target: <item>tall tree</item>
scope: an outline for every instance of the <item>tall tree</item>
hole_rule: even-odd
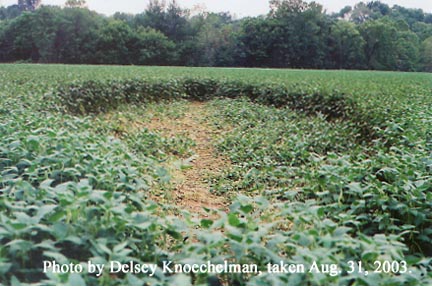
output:
[[[18,0],[18,4],[19,8],[23,11],[33,11],[39,7],[41,3],[41,0]]]
[[[300,0],[276,0],[271,2],[271,12],[267,21],[269,26],[271,24],[270,33],[272,37],[271,58],[272,66],[283,67],[291,67],[318,68],[324,66],[327,52],[328,40],[330,29],[330,18],[324,12],[322,6],[313,2],[307,3]]]
[[[362,2],[356,4],[353,9],[350,13],[350,20],[355,23],[357,24],[361,24],[369,20],[373,19],[372,13],[373,15],[373,13],[366,3]]]
[[[424,40],[432,35],[432,24],[428,24],[423,22],[417,22],[412,25],[411,30],[417,34],[421,41],[425,41]]]
[[[223,65],[221,66],[229,65],[229,63],[233,64],[234,50],[235,49],[234,28],[232,24],[232,19],[230,15],[226,13],[203,13],[194,17],[192,29],[194,29],[197,25],[197,36],[196,36],[198,47],[202,51],[199,60],[199,64],[205,66],[216,66]]]
[[[399,20],[403,20],[408,23],[409,27],[411,27],[414,23],[419,22],[423,22],[425,18],[425,15],[422,9],[410,9],[395,5],[392,9],[392,17]]]
[[[135,28],[142,27],[149,27],[154,29],[160,31],[165,34],[167,29],[166,27],[165,16],[166,5],[165,1],[154,0],[150,0],[148,5],[144,13],[138,14],[135,18],[134,24]]]
[[[4,7],[0,7],[0,20],[6,20],[15,18],[21,15],[22,11],[18,5],[10,5],[12,6]]]
[[[59,53],[58,58],[60,62],[77,64],[80,63],[95,63],[95,58],[96,42],[98,38],[99,32],[107,23],[107,19],[101,17],[96,13],[87,9],[73,8],[65,8],[63,11],[60,23],[56,35],[55,44]]]
[[[135,33],[129,48],[132,56],[131,59],[131,63],[139,65],[172,65],[176,63],[177,59],[176,47],[174,42],[168,39],[165,35],[160,32],[150,28],[144,28],[140,27]]]
[[[256,18],[249,18],[242,21],[241,26],[241,31],[239,36],[239,40],[242,50],[239,54],[238,64],[241,66],[252,67],[265,67],[272,66],[271,56],[274,38],[273,33],[274,28],[272,23],[268,20],[262,17],[258,17]],[[260,34],[260,37],[255,36]]]
[[[102,64],[117,64],[122,65],[131,64],[131,53],[130,49],[132,45],[133,41],[133,32],[129,26],[125,23],[121,21],[112,20],[100,30],[98,35],[96,47],[95,56],[97,63]]]
[[[408,30],[402,31],[404,30],[398,30],[397,35],[396,45],[395,47],[397,55],[397,61],[396,66],[392,69],[403,71],[417,71],[420,59],[420,52],[421,46],[419,38],[415,33],[407,29]]]
[[[364,50],[365,42],[356,26],[351,22],[340,20],[335,23],[331,28],[331,47],[330,56],[333,63],[332,67],[342,69],[351,69],[355,68],[358,69],[365,68],[365,61]]]
[[[187,19],[189,15],[188,11],[181,8],[178,4],[176,0],[171,0],[167,8],[165,15],[165,21],[166,29],[165,34],[171,39],[175,41],[181,41],[186,39],[188,35],[189,24]]]
[[[0,43],[0,51],[5,62],[22,61],[39,61],[39,54],[36,46],[33,40],[32,28],[35,27],[33,23],[35,15],[32,13],[24,13],[23,15],[10,21],[5,27],[2,33]]]
[[[381,70],[379,69],[390,70],[396,67],[397,57],[396,43],[397,39],[397,29],[389,19],[381,19],[380,20],[368,21],[364,23],[360,26],[360,31],[365,41],[365,55],[368,69]]]
[[[423,41],[421,48],[421,65],[423,70],[428,72],[432,72],[432,36]]]

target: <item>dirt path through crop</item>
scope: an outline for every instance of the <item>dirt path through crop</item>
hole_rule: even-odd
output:
[[[167,136],[187,136],[194,141],[196,145],[193,149],[195,154],[190,162],[190,167],[183,170],[176,170],[172,175],[174,183],[174,190],[173,197],[175,204],[179,207],[204,217],[209,216],[202,208],[214,210],[226,210],[228,202],[224,197],[218,196],[210,192],[210,186],[207,181],[210,176],[217,174],[229,166],[229,160],[220,154],[217,153],[212,143],[212,138],[219,132],[210,126],[206,121],[208,115],[208,111],[206,103],[198,102],[189,102],[183,116],[169,121],[157,118],[153,118],[147,127],[152,130],[156,130]]]

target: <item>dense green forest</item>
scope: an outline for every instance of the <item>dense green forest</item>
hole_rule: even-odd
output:
[[[307,3],[300,0],[270,0],[270,11],[267,15],[237,19],[228,13],[192,12],[181,7],[173,0],[166,4],[162,1],[152,0],[144,12],[135,15],[120,13],[107,17],[85,8],[85,1],[68,0],[64,8],[56,6],[46,6],[40,1],[18,1],[17,5],[0,8],[0,62],[22,62],[82,64],[161,65],[253,67],[333,69],[360,69],[414,71],[432,71],[432,15],[420,9],[409,9],[396,5],[392,7],[378,1],[361,2],[353,6],[347,6],[337,13],[328,14],[319,3]]]

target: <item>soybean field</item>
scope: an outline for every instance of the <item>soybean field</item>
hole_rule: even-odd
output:
[[[432,75],[425,73],[252,69],[9,64],[0,67],[0,285],[200,285],[204,286],[317,285],[432,285]],[[100,272],[90,268],[90,263],[105,266]],[[220,265],[223,271],[211,271],[210,265]]]

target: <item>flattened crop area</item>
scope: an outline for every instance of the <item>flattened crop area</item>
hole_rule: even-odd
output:
[[[204,208],[211,210],[225,210],[229,203],[227,198],[218,196],[211,192],[209,183],[210,179],[229,167],[229,160],[222,154],[218,154],[215,149],[213,143],[216,133],[206,122],[208,115],[207,104],[198,102],[192,102],[187,107],[183,116],[172,122],[162,122],[156,119],[151,121],[148,128],[160,131],[164,136],[169,136],[183,134],[189,137],[195,143],[192,149],[194,154],[188,161],[189,165],[181,172],[174,172],[173,176],[175,195],[175,204],[194,213],[198,213],[202,214]]]
[[[230,165],[229,159],[215,149],[214,141],[223,131],[217,130],[208,122],[209,118],[208,104],[204,102],[184,102],[177,106],[171,103],[161,103],[159,107],[152,110],[143,118],[138,114],[129,119],[113,118],[112,114],[103,118],[115,125],[115,121],[119,122],[124,132],[131,133],[146,129],[165,138],[186,138],[192,142],[187,157],[174,149],[164,164],[170,173],[170,188],[152,191],[151,198],[160,202],[168,202],[162,198],[170,198],[169,202],[179,208],[204,217],[210,215],[204,210],[227,210],[229,203],[228,198],[216,195],[211,189],[211,180],[221,174],[223,170],[228,169]],[[178,108],[177,112],[172,110]]]

